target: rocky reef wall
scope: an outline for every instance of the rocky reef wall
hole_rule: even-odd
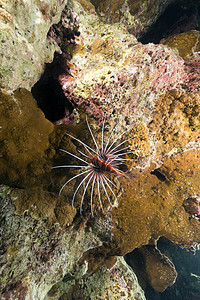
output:
[[[157,242],[161,236],[189,250],[199,248],[200,240],[200,152],[200,86],[198,78],[199,70],[199,31],[195,29],[166,37],[158,44],[151,43],[143,44],[138,40],[158,18],[171,1],[82,1],[15,1],[1,1],[0,16],[1,39],[0,144],[0,160],[1,286],[1,299],[145,299],[145,289],[150,286],[159,293],[175,283],[177,274],[173,263],[157,249]],[[123,257],[135,249],[135,255],[129,254],[128,266]]]

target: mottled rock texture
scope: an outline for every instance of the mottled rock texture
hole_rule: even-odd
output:
[[[169,3],[173,2],[170,0],[154,0],[148,1],[136,0],[117,0],[119,1],[111,0],[112,1],[105,0],[101,1],[97,0],[90,1],[93,3],[97,11],[103,20],[113,23],[114,22],[121,22],[125,24],[127,29],[133,34],[138,37],[148,30],[148,29],[156,20],[162,13]]]
[[[46,0],[42,1],[38,0],[27,0],[29,1],[22,0],[18,1],[12,0],[1,0],[0,3],[0,65],[1,87],[7,90],[15,90],[16,88],[23,87],[30,90],[32,86],[39,78],[43,69],[44,63],[52,61],[55,50],[60,49],[51,39],[47,38],[47,34],[51,25],[58,22],[62,11],[67,1],[65,0]]]
[[[13,188],[1,187],[2,273],[2,299],[20,299],[21,294],[26,299],[37,299],[62,297],[67,298],[84,291],[86,300],[88,296],[96,296],[91,287],[105,278],[105,288],[98,297],[104,299],[104,293],[109,290],[115,292],[115,285],[122,294],[132,299],[144,299],[142,292],[136,296],[138,288],[130,282],[134,276],[128,268],[129,275],[123,275],[124,263],[118,259],[115,265],[117,257],[149,244],[156,244],[157,239],[162,236],[178,244],[187,245],[193,243],[200,243],[200,224],[198,219],[192,218],[184,206],[186,199],[199,196],[200,168],[200,140],[199,83],[190,79],[195,76],[195,70],[191,71],[183,57],[165,45],[141,45],[133,35],[128,32],[125,24],[116,22],[112,24],[103,22],[95,11],[95,6],[88,1],[72,1],[66,6],[59,22],[60,10],[64,6],[64,2],[57,5],[59,13],[55,17],[58,23],[52,27],[48,16],[44,29],[54,46],[60,49],[52,64],[46,67],[42,80],[59,84],[67,103],[63,110],[64,118],[55,122],[61,126],[55,126],[46,119],[27,90],[20,89],[8,94],[2,90],[1,97],[1,177],[1,182]],[[132,152],[126,154],[122,169],[126,176],[118,176],[107,174],[113,183],[112,190],[107,187],[107,195],[102,184],[99,190],[95,184],[92,200],[93,216],[91,212],[91,190],[79,189],[83,177],[79,177],[80,170],[75,168],[50,169],[52,166],[81,164],[80,159],[72,155],[86,159],[88,154],[83,144],[65,133],[72,135],[96,150],[94,141],[86,123],[86,115],[97,144],[101,147],[102,129],[105,112],[104,143],[116,141]],[[162,291],[173,282],[175,272],[171,264],[161,283],[158,274],[163,267],[155,257],[156,261],[156,269],[151,271],[149,262],[145,271],[153,287]],[[29,75],[21,76],[16,69],[3,77],[2,86],[9,90],[33,84]],[[45,62],[45,51],[41,51],[40,59]],[[59,197],[60,188],[69,180]],[[199,60],[198,53],[194,53],[193,59]],[[22,1],[17,4],[21,15],[20,4],[24,8]],[[31,55],[35,65],[38,59]],[[12,52],[19,51],[16,45]],[[71,155],[58,149],[73,153]],[[82,188],[88,187],[86,181]],[[79,213],[82,202],[82,214]],[[40,96],[41,108],[43,104]]]
[[[200,92],[190,93],[170,91],[160,96],[155,105],[154,109],[152,122],[151,122],[149,127],[151,131],[155,133],[155,140],[157,140],[157,155],[162,153],[168,153],[176,149],[173,148],[181,149],[185,148],[193,140],[198,140],[199,136],[200,120],[199,110],[200,104]]]
[[[156,45],[152,44],[144,45],[138,43],[134,36],[127,33],[125,26],[119,23],[113,24],[111,29],[110,25],[101,23],[96,15],[83,12],[82,7],[76,2],[74,8],[76,14],[80,16],[80,24],[79,31],[81,35],[77,41],[77,45],[71,46],[65,50],[72,56],[69,67],[71,69],[59,73],[54,73],[56,78],[60,83],[67,99],[76,107],[80,108],[89,113],[91,113],[98,119],[102,118],[104,111],[108,112],[110,125],[115,124],[114,118],[119,115],[118,119],[128,117],[131,124],[136,118],[143,119],[146,123],[146,119],[150,119],[155,100],[159,93],[172,89],[179,89],[184,82],[186,77],[186,73],[184,67],[184,60],[176,56],[173,52],[162,45]],[[80,44],[80,37],[82,37],[84,44]],[[65,19],[63,15],[63,24]],[[69,122],[67,114],[67,123]]]
[[[200,32],[195,30],[194,30],[183,33],[172,35],[166,39],[162,39],[161,42],[171,48],[179,55],[183,58],[185,59],[185,70],[187,74],[183,87],[185,91],[191,92],[196,91],[200,91],[199,81],[200,67],[200,45],[199,38]]]
[[[82,227],[79,223],[74,222],[72,227],[67,227],[63,230],[56,224],[49,226],[44,218],[32,218],[28,212],[24,212],[23,216],[16,215],[14,204],[16,199],[11,196],[11,190],[5,187],[1,187],[0,194],[1,200],[0,204],[1,214],[1,235],[4,239],[1,239],[1,263],[3,267],[1,270],[1,299],[43,299],[53,284],[61,280],[67,273],[75,272],[76,268],[76,263],[87,249],[97,247],[102,244],[97,232],[100,230],[102,240],[102,233],[104,236],[103,221],[101,225],[93,226],[93,230],[86,229],[84,224]],[[87,270],[87,262],[78,270],[79,277],[83,276]],[[109,225],[105,232],[105,236],[110,230]],[[74,282],[69,282],[69,287]]]
[[[81,278],[76,280],[76,284],[72,286],[68,293],[63,294],[60,299],[93,299],[91,300],[98,299],[142,299],[140,300],[146,299],[143,292],[138,283],[137,279],[135,275],[125,262],[122,257],[118,257],[117,261],[109,271],[106,267],[102,267],[95,273],[89,277],[84,279]],[[61,287],[65,285],[65,279],[59,283],[50,290],[46,298],[47,300],[55,299],[55,296],[58,297]]]
[[[50,145],[49,140],[49,136],[53,131],[53,124],[46,119],[40,109],[38,109],[34,99],[28,91],[23,89],[20,89],[11,94],[2,91],[0,94],[0,124],[1,128],[0,143],[1,154],[0,161],[0,170],[1,182],[11,185],[22,187],[34,185],[37,183],[41,182],[41,176],[45,174],[45,164],[47,164],[47,155],[46,151],[48,150]],[[47,170],[50,166],[46,166]],[[52,154],[49,156],[53,156],[53,151]]]

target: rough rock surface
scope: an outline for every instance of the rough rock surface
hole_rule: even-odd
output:
[[[21,295],[25,298],[41,299],[45,297],[70,297],[82,290],[87,294],[96,296],[91,287],[104,278],[106,289],[98,296],[100,300],[111,284],[113,294],[116,286],[122,294],[135,299],[138,288],[131,282],[134,276],[122,261],[116,258],[144,245],[155,243],[161,235],[178,244],[187,245],[193,243],[200,244],[200,224],[198,219],[192,217],[185,207],[186,199],[199,196],[200,168],[200,140],[199,83],[187,79],[189,74],[195,75],[195,70],[188,69],[186,61],[171,49],[163,45],[142,45],[127,30],[123,23],[104,24],[89,1],[71,1],[63,13],[60,22],[49,30],[50,39],[60,50],[50,68],[46,68],[44,75],[59,83],[70,106],[65,107],[65,117],[55,123],[61,126],[53,126],[39,110],[29,92],[25,90],[18,90],[10,94],[2,92],[1,159],[1,183],[12,186],[12,189],[1,186],[1,219],[2,299],[20,299]],[[62,149],[85,159],[79,151],[85,152],[85,146],[65,133],[69,133],[94,148],[94,142],[85,120],[86,114],[97,143],[101,146],[102,126],[105,114],[104,141],[108,141],[111,133],[111,144],[118,135],[119,142],[127,141],[126,147],[134,153],[127,153],[124,169],[126,176],[120,177],[110,174],[110,179],[115,185],[113,192],[108,188],[107,195],[101,185],[101,194],[102,208],[98,195],[98,187],[94,187],[93,206],[94,217],[91,213],[91,192],[78,189],[73,202],[73,196],[81,181],[78,176],[67,184],[59,197],[59,191],[63,185],[80,171],[73,168],[64,168],[51,170],[51,166],[76,164],[80,162],[78,158],[58,150]],[[13,78],[19,74],[14,70],[10,78],[11,84],[2,83],[9,89],[22,86],[20,82]],[[152,286],[161,289],[157,274],[153,274],[146,270]],[[173,282],[166,271],[164,289]],[[23,86],[30,86],[30,76],[24,75],[27,80]],[[137,299],[144,299],[144,294],[140,292]],[[162,264],[157,264],[157,270],[162,269]],[[128,270],[129,275],[124,275],[123,269]],[[113,205],[112,209],[108,200],[109,196]],[[193,59],[200,59],[197,52]],[[82,215],[79,211],[83,200]]]
[[[0,170],[1,182],[11,185],[22,187],[35,185],[37,181],[39,186],[41,176],[45,174],[45,164],[47,164],[47,154],[46,152],[50,145],[49,141],[49,137],[53,130],[53,124],[46,120],[43,113],[38,109],[34,99],[28,91],[23,89],[20,89],[11,94],[4,92],[0,92],[0,120],[1,131],[0,140],[0,147],[1,151],[0,164],[1,165]],[[54,152],[48,154],[49,156],[53,156]]]
[[[144,246],[139,249],[134,250],[133,252],[126,255],[126,260],[136,273],[141,285],[145,290],[147,285],[150,285],[155,291],[162,292],[168,287],[173,285],[177,277],[177,273],[174,266],[172,262],[156,248],[151,245],[147,245],[149,246]]]
[[[195,53],[196,55],[200,50],[200,42],[199,40],[200,32],[195,30],[191,30],[193,31],[189,31],[179,34],[173,35],[165,39],[163,39],[159,42],[167,46],[174,49],[177,50],[179,55],[186,60],[190,60],[195,57]]]
[[[199,136],[199,129],[200,125],[199,121],[200,93],[198,92],[192,93],[188,93],[170,91],[160,96],[155,105],[153,114],[153,118],[151,122],[149,127],[151,132],[154,132],[154,137],[157,142],[157,155],[164,153],[170,153],[171,151],[175,151],[175,149],[183,149],[188,145],[194,140],[198,140]]]
[[[135,275],[125,262],[122,257],[118,257],[117,261],[110,270],[104,267],[102,267],[95,273],[89,277],[84,279],[80,278],[77,278],[76,283],[74,282],[75,284],[70,288],[68,293],[63,294],[60,299],[92,299],[90,300],[99,299],[139,299],[143,300],[146,299],[143,291],[140,287],[138,283],[137,279]],[[49,292],[45,299],[48,300],[54,299],[59,296],[59,292],[64,285],[67,278],[64,278],[63,281],[54,286]]]
[[[181,57],[185,59],[185,70],[187,74],[185,81],[183,85],[184,90],[188,91],[189,92],[196,91],[200,91],[199,83],[200,63],[200,54],[199,56],[200,45],[199,38],[200,32],[195,30],[194,30],[183,33],[173,35],[165,39],[161,40],[161,44],[162,43],[173,49],[173,51],[181,56]]]
[[[198,299],[200,292],[200,286],[199,282],[200,276],[200,251],[197,251],[195,255],[190,252],[185,250],[174,244],[162,238],[158,242],[158,246],[161,251],[170,258],[170,259],[174,264],[178,273],[177,279],[174,285],[166,290],[162,293],[157,294],[157,297],[160,296],[160,299],[172,299],[183,300]],[[151,293],[152,289],[149,289],[149,294],[147,295],[147,299],[153,299],[156,297],[154,291]]]
[[[129,115],[129,122],[133,122],[136,119],[141,119],[145,122],[149,119],[156,99],[159,93],[172,89],[180,89],[187,75],[184,68],[184,60],[176,56],[173,52],[162,45],[156,45],[152,44],[144,45],[138,43],[134,36],[127,33],[124,25],[119,23],[113,24],[111,29],[110,25],[101,23],[95,14],[87,14],[78,3],[74,3],[74,11],[80,18],[80,23],[79,32],[84,44],[80,44],[80,37],[76,44],[66,49],[71,56],[69,70],[60,74],[56,73],[55,75],[62,87],[66,97],[74,106],[80,108],[94,116],[102,122],[102,116],[106,110],[110,119],[110,126],[116,123],[116,117],[120,116],[124,119]],[[69,123],[68,115],[65,122]]]
[[[97,0],[90,1],[93,3],[97,11],[103,20],[109,22],[116,22],[125,23],[126,27],[130,32],[138,37],[148,30],[148,29],[156,20],[162,13],[169,3],[170,4],[173,0],[154,0],[148,1],[136,0],[117,0],[119,1],[111,0],[112,1],[105,0],[101,1]],[[80,1],[81,4],[84,1]]]
[[[67,1],[63,0],[46,0],[42,1],[36,0],[27,0],[29,1],[22,0],[18,1],[12,0],[0,0],[0,41],[1,45],[0,50],[0,64],[1,88],[8,90],[14,90],[17,88],[23,87],[30,90],[32,86],[39,78],[43,69],[44,63],[52,61],[55,50],[59,49],[53,40],[47,38],[47,34],[51,25],[58,22],[62,11]]]
[[[16,215],[14,206],[12,200],[15,204],[15,199],[11,195],[11,191],[5,187],[1,187],[1,235],[3,238],[1,241],[1,263],[3,267],[1,270],[1,299],[43,299],[53,284],[59,281],[69,272],[76,269],[76,263],[85,251],[94,247],[100,246],[102,243],[98,237],[97,231],[100,230],[103,235],[104,228],[103,221],[101,225],[93,226],[93,230],[89,230],[75,222],[72,227],[67,227],[62,231],[57,223],[49,227],[44,218],[39,218],[35,219],[31,217],[29,213],[24,212],[23,217]],[[87,262],[79,270],[79,276],[83,276],[87,270]],[[109,225],[106,231],[109,235]]]

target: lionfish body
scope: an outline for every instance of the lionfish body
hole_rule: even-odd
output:
[[[105,155],[100,154],[99,156],[95,156],[91,157],[92,167],[97,172],[102,173],[106,172],[115,174],[116,175],[125,175],[125,173],[121,172],[115,167],[110,163]]]
[[[122,158],[128,154],[133,153],[133,151],[130,151],[129,146],[120,148],[121,146],[135,137],[129,138],[117,144],[121,138],[128,130],[124,131],[123,133],[118,135],[116,139],[110,144],[110,140],[115,129],[115,126],[112,131],[104,148],[104,129],[105,117],[103,122],[102,131],[102,137],[101,148],[98,146],[86,117],[86,122],[94,143],[96,147],[96,150],[92,149],[91,147],[75,137],[67,133],[67,135],[81,144],[87,152],[87,154],[82,152],[78,150],[78,151],[85,159],[65,150],[61,149],[60,150],[82,162],[85,165],[68,165],[56,166],[52,168],[82,168],[83,172],[79,173],[68,180],[61,188],[59,194],[60,195],[62,191],[68,183],[78,177],[83,175],[83,178],[77,187],[74,193],[72,200],[72,206],[74,206],[75,197],[80,187],[85,185],[81,199],[80,212],[81,214],[83,202],[87,189],[91,183],[90,203],[92,216],[93,215],[93,211],[92,207],[93,203],[93,197],[95,185],[97,186],[98,196],[100,205],[104,214],[101,198],[101,191],[103,190],[112,208],[112,205],[110,197],[107,190],[118,200],[113,190],[113,185],[116,189],[116,185],[110,180],[109,175],[112,174],[119,176],[123,176],[128,177],[125,173],[119,169],[121,164],[125,164],[125,161],[130,159]],[[126,152],[122,151],[126,150]]]

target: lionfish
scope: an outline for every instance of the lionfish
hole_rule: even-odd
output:
[[[76,150],[84,157],[80,157],[72,153],[62,149],[58,149],[75,158],[79,161],[83,163],[83,165],[62,165],[51,167],[54,168],[81,168],[82,172],[74,176],[64,183],[59,192],[59,196],[67,184],[80,176],[83,176],[83,178],[75,190],[73,195],[72,202],[72,207],[74,207],[74,201],[77,193],[82,185],[85,183],[81,200],[80,211],[80,215],[82,212],[82,208],[85,195],[88,188],[91,183],[90,203],[91,209],[91,214],[93,215],[93,199],[95,184],[97,187],[99,203],[103,213],[104,213],[101,197],[101,189],[103,189],[111,207],[112,205],[110,197],[107,190],[108,190],[113,194],[114,198],[118,201],[117,197],[113,191],[113,187],[118,188],[108,177],[110,173],[119,176],[123,176],[127,177],[126,173],[120,170],[120,166],[128,160],[132,160],[131,158],[129,159],[125,158],[127,154],[131,154],[135,152],[130,150],[130,145],[125,147],[122,145],[136,137],[131,137],[126,139],[119,143],[119,142],[123,135],[129,131],[129,128],[120,134],[111,142],[111,139],[117,125],[113,128],[106,143],[104,143],[104,138],[105,116],[103,122],[101,136],[101,145],[98,145],[86,116],[86,123],[94,143],[95,147],[94,149],[79,139],[67,133],[66,134],[71,138],[75,140],[81,144],[87,152],[85,154],[79,150]]]

